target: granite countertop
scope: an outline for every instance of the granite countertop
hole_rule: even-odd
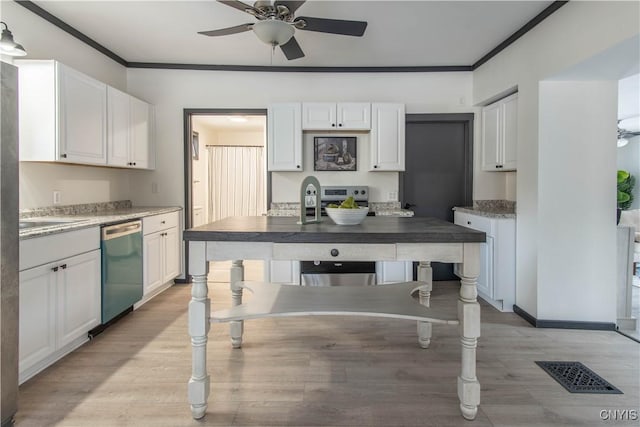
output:
[[[454,207],[453,210],[455,211],[493,218],[516,218],[515,206],[515,202],[503,200],[478,200],[474,202],[473,206],[463,207]]]
[[[160,214],[181,211],[181,207],[174,206],[166,207],[152,207],[132,206],[130,201],[117,202],[61,206],[24,210],[20,211],[20,221],[65,221],[60,223],[29,228],[19,230],[19,238],[24,239],[38,237],[85,228],[105,225]]]

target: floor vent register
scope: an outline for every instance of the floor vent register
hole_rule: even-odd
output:
[[[580,362],[552,361],[536,361],[535,363],[548,373],[554,379],[564,387],[568,391],[572,393],[614,394],[624,394],[620,390],[598,375]]]

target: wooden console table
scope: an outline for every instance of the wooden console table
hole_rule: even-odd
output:
[[[189,248],[189,272],[193,278],[192,299],[189,305],[189,331],[192,343],[192,374],[188,387],[188,398],[194,419],[201,419],[206,413],[210,384],[206,363],[207,338],[211,322],[230,322],[231,345],[236,348],[242,345],[243,320],[264,317],[307,315],[351,315],[392,317],[417,321],[419,344],[426,349],[430,343],[432,323],[458,324],[461,342],[461,370],[457,381],[461,412],[465,419],[475,419],[480,399],[480,386],[476,376],[476,355],[477,339],[480,335],[480,308],[478,304],[476,287],[480,258],[480,243],[485,241],[485,233],[431,218],[368,217],[362,224],[355,226],[337,226],[328,218],[323,223],[299,225],[295,217],[257,217],[232,217],[185,231],[184,236]],[[273,260],[367,261],[420,261],[417,282],[358,288],[338,287],[319,288],[272,284],[243,282],[243,263],[244,259]],[[431,262],[460,263],[461,285],[456,312],[447,312],[437,307],[429,307],[431,287]],[[207,283],[208,261],[232,260],[231,279],[232,309],[211,313]],[[245,288],[255,293],[250,304],[242,304],[242,295]],[[420,305],[411,298],[411,292],[419,290]]]

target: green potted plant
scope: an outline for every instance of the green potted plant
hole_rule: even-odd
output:
[[[629,209],[633,201],[633,196],[632,191],[635,184],[635,177],[625,170],[617,170],[617,223],[619,222],[622,209],[623,210]]]

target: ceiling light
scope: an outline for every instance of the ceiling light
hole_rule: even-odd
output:
[[[254,24],[252,28],[257,37],[262,41],[267,44],[274,46],[282,45],[289,41],[293,35],[295,30],[290,24],[283,21],[272,19],[268,19],[266,20],[260,21]]]
[[[244,123],[248,121],[248,120],[246,117],[242,116],[233,116],[229,117],[229,119],[230,121],[240,123]]]
[[[13,36],[6,23],[4,22],[0,22],[4,27],[1,34],[0,45],[0,53],[11,56],[23,56],[27,55],[26,50],[19,44],[14,41]]]

